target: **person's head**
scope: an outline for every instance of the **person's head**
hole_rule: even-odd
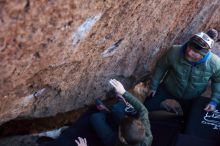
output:
[[[186,59],[192,62],[195,62],[203,58],[210,50],[213,46],[214,42],[217,38],[218,37],[218,33],[215,29],[211,29],[205,33],[203,32],[199,32],[201,33],[196,34],[192,37],[190,39],[187,44],[187,48],[185,54]]]
[[[145,135],[145,128],[143,124],[140,120],[139,120],[131,117],[127,117],[123,119],[120,124],[119,129],[119,139],[122,143],[127,144],[134,145],[140,142],[144,139]]]

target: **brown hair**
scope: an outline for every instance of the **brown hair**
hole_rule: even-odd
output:
[[[145,136],[145,128],[143,124],[140,120],[130,117],[127,117],[123,119],[120,124],[121,136],[125,139],[128,144],[134,145],[142,141]]]

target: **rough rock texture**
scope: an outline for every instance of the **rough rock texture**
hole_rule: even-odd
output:
[[[36,142],[38,138],[37,136],[31,135],[25,135],[23,136],[13,136],[5,138],[2,138],[0,141],[0,145],[3,146],[38,146],[37,142]]]
[[[184,43],[191,34],[203,30],[207,30],[210,26],[220,30],[220,0],[214,0],[120,0],[116,1],[110,0],[67,0],[63,1],[59,0],[0,0],[0,124],[15,118],[29,118],[51,116],[60,112],[64,112],[84,106],[92,103],[94,97],[100,96],[110,89],[108,82],[109,78],[117,78],[125,84],[126,88],[130,88],[141,79],[143,75],[148,75],[160,54],[164,52],[169,45],[176,43]],[[34,91],[41,91],[41,89],[46,89],[44,93],[37,96],[33,96]]]

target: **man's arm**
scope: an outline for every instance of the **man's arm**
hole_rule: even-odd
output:
[[[123,96],[126,100],[127,101],[138,111],[139,115],[139,119],[141,120],[145,127],[146,133],[146,139],[144,143],[148,146],[150,146],[152,142],[153,138],[150,127],[150,124],[148,116],[148,111],[144,105],[134,96],[128,92],[125,92],[123,95]]]
[[[153,72],[152,78],[150,84],[150,89],[152,90],[156,90],[161,81],[168,70],[170,66],[170,58],[172,57],[169,57],[173,54],[171,54],[172,48],[170,48],[167,53],[162,56],[158,61],[156,64],[155,68]]]
[[[212,91],[211,100],[204,110],[209,111],[214,111],[219,103],[220,101],[220,70],[217,70],[213,75],[211,78],[211,89]]]
[[[114,79],[112,79],[109,81],[111,85],[115,88],[116,92],[121,95],[136,109],[139,113],[140,120],[142,121],[145,127],[146,131],[146,135],[145,139],[142,143],[142,146],[150,146],[152,142],[153,136],[152,138],[152,134],[150,128],[150,123],[148,117],[148,112],[144,105],[135,97],[124,89],[123,85],[118,81]]]
[[[211,84],[212,90],[212,96],[211,94],[212,100],[213,100],[217,102],[218,103],[219,103],[220,97],[220,70],[218,70],[213,76]]]

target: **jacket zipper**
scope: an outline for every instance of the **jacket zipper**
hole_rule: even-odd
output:
[[[185,88],[184,92],[183,96],[184,95],[183,97],[185,98],[185,96],[187,92],[186,92],[188,88],[189,82],[191,82],[191,74],[193,67],[194,66],[190,66],[190,71],[188,75],[187,84]]]

